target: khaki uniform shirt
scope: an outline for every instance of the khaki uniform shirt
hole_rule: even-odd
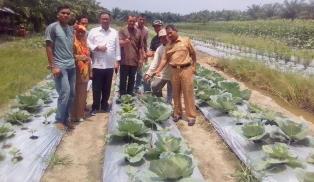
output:
[[[168,44],[165,49],[165,51],[163,55],[163,59],[167,60],[167,63],[172,66],[179,66],[183,65],[192,64],[192,57],[195,57],[196,54],[191,42],[190,38],[180,37],[180,35],[176,41],[176,42]]]
[[[123,40],[129,38],[131,42],[128,44],[124,46],[121,46],[121,65],[138,66],[138,63],[141,58],[141,55],[140,50],[142,49],[143,45],[141,36],[139,31],[135,28],[134,27],[133,31],[130,31],[127,26],[126,26],[119,31],[119,38]]]

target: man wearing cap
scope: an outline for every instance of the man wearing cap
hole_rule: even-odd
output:
[[[123,27],[119,32],[119,36],[121,49],[121,53],[120,76],[120,82],[119,89],[120,95],[126,95],[124,94],[134,95],[135,74],[136,74],[138,67],[141,67],[143,63],[143,45],[141,35],[139,31],[135,26],[136,20],[136,16],[130,15],[129,14],[127,21],[127,26]]]
[[[168,43],[166,31],[165,29],[161,29],[158,34],[160,41],[161,44],[157,49],[154,55],[154,58],[148,70],[145,75],[145,80],[152,80],[151,83],[153,94],[159,97],[162,97],[162,89],[167,83],[167,103],[171,104],[172,100],[172,94],[171,75],[171,71],[169,65],[168,65],[164,68],[160,74],[160,77],[156,77],[152,79],[154,73],[160,64],[161,63],[161,59],[165,49],[166,44]]]
[[[87,42],[88,40],[88,45],[92,51],[92,75],[93,83],[92,81],[93,97],[93,101],[91,115],[95,115],[100,108],[103,111],[107,112],[110,110],[108,100],[110,95],[112,79],[113,75],[114,69],[118,69],[121,57],[120,52],[120,46],[119,42],[118,31],[110,27],[111,19],[111,14],[108,12],[102,12],[99,16],[101,26],[94,28],[89,32]]]
[[[194,126],[196,119],[196,112],[194,94],[193,78],[195,73],[196,63],[196,54],[190,39],[181,37],[178,35],[177,28],[173,25],[167,25],[166,27],[167,35],[169,39],[170,43],[166,47],[162,59],[161,65],[157,68],[156,75],[159,75],[166,65],[170,65],[172,74],[171,79],[173,90],[174,107],[173,120],[176,122],[181,119],[183,114],[181,102],[181,94],[183,94],[184,101],[186,114],[188,121],[188,126]]]
[[[160,45],[161,44],[158,36],[158,32],[163,28],[163,22],[160,20],[156,20],[154,21],[153,22],[153,27],[156,33],[156,35],[152,38],[150,46],[150,52],[147,53],[147,57],[151,57],[154,56],[154,53],[156,50]]]

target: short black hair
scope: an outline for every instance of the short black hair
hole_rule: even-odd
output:
[[[146,18],[146,14],[142,13],[137,16],[140,17]]]
[[[164,28],[167,29],[171,29],[177,32],[178,32],[178,31],[175,25],[173,24],[169,24]]]
[[[103,15],[108,15],[111,19],[112,16],[110,11],[103,11],[99,13],[99,18]]]
[[[85,15],[80,15],[82,16],[78,16],[77,21],[80,21],[85,18],[87,19],[89,18]]]
[[[137,16],[133,14],[129,14],[126,18],[127,22],[130,17],[135,17],[136,19]]]
[[[61,10],[66,9],[71,9],[69,5],[65,4],[58,6],[57,8],[57,12],[58,14]]]

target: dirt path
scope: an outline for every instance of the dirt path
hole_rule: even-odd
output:
[[[56,155],[60,157],[68,157],[72,161],[70,165],[57,165],[52,168],[50,166],[41,180],[44,182],[99,182],[102,176],[102,171],[105,142],[105,133],[107,129],[108,114],[104,113],[100,113],[83,122],[78,124],[74,130],[70,133],[66,134],[63,139],[56,152]],[[88,103],[90,104],[91,100],[89,95]]]
[[[209,122],[205,120],[201,113],[198,113],[196,124],[192,127],[189,127],[185,121],[181,120],[177,123],[179,129],[186,142],[191,149],[193,155],[196,159],[198,163],[198,166],[206,181],[217,182],[232,182],[237,180],[230,175],[234,174],[240,167],[240,161],[235,155],[226,145],[223,140],[213,127]]]

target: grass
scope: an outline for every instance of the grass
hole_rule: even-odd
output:
[[[54,154],[50,159],[48,162],[49,166],[51,169],[58,165],[67,166],[71,165],[73,161],[72,160],[70,156],[68,155],[63,157],[57,156],[59,155]]]
[[[35,36],[25,39],[17,39],[13,41],[8,42],[4,42],[0,44],[0,71],[1,75],[0,80],[0,107],[8,103],[9,100],[15,98],[17,95],[22,93],[29,89],[35,84],[44,79],[49,72],[46,68],[47,62],[45,51],[43,47],[43,38],[40,36]]]
[[[267,67],[266,65],[252,61],[246,60],[221,60],[217,62],[217,67],[222,70],[232,75],[239,80],[246,82],[258,88],[278,97],[287,103],[308,111],[314,113],[314,77],[305,77],[296,73],[292,73],[288,72],[284,73]]]
[[[231,176],[235,178],[237,182],[258,182],[258,181],[252,174],[249,168],[247,167],[243,164],[241,165],[241,169],[238,170]]]

